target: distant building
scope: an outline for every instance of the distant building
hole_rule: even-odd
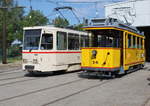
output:
[[[15,40],[11,43],[11,46],[18,46],[22,45],[22,42],[17,39]]]
[[[106,5],[105,6],[105,17],[109,17],[116,18],[123,21],[128,23],[133,26],[137,27],[140,31],[143,31],[146,37],[146,43],[145,41],[146,49],[147,61],[150,61],[150,42],[149,44],[150,40],[150,0],[127,0],[123,2],[114,3]]]

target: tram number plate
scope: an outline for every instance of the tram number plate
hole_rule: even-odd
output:
[[[98,61],[92,61],[93,64],[98,64]]]

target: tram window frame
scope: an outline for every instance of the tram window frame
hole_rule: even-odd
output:
[[[137,37],[137,47],[139,50],[140,46],[140,39],[141,38]]]
[[[130,34],[128,34],[128,48],[132,48],[132,35]]]
[[[67,33],[66,32],[58,31],[57,32],[57,45],[56,43],[57,48],[56,46],[57,50],[67,50],[67,43],[68,45],[67,38]],[[60,34],[60,35],[59,36],[59,34]],[[60,39],[60,40],[59,41],[59,39]]]
[[[68,33],[68,50],[79,50],[81,48],[79,47],[80,45],[79,42],[80,44],[79,39],[79,34],[73,33]]]
[[[46,33],[42,34],[42,35],[41,39],[42,37],[41,42],[40,49],[43,50],[52,50],[53,48],[53,34]],[[49,39],[48,37],[49,35]]]
[[[144,40],[145,39],[141,38],[141,49],[144,49]]]
[[[125,48],[128,48],[128,34],[129,33],[125,32]]]
[[[24,34],[23,45],[23,49],[26,50],[38,50],[39,48],[40,41],[41,35],[41,29],[30,29],[28,30],[24,30]]]
[[[86,35],[80,35],[80,48],[83,47],[89,47],[89,37]]]

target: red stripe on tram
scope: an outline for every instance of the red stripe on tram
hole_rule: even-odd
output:
[[[88,47],[86,48],[80,48],[83,49],[107,49],[116,50],[120,50],[122,48],[100,48],[96,47],[98,48],[95,47],[91,48],[93,47],[89,48]]]
[[[82,53],[80,52],[23,52],[21,53],[30,54],[34,54],[32,53],[39,54],[45,54],[58,53]]]
[[[88,67],[84,66],[86,67],[82,66],[80,67],[83,68],[97,68],[108,69],[112,69],[121,68],[119,67]]]

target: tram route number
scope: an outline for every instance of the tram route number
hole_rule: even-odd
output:
[[[98,61],[92,61],[92,64],[98,64]]]

